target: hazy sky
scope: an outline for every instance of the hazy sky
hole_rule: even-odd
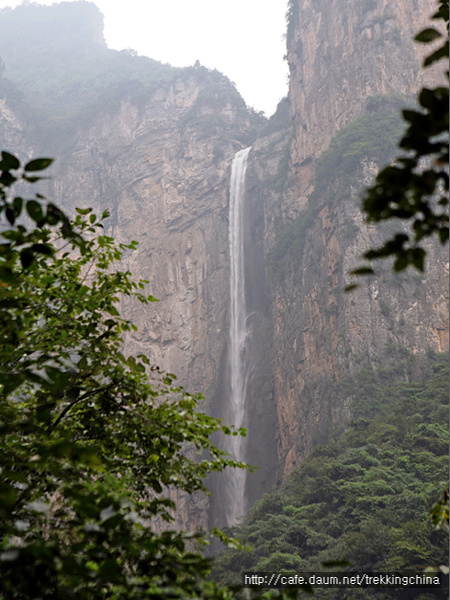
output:
[[[287,0],[93,0],[105,16],[105,36],[109,47],[116,49],[131,48],[144,55],[177,66],[190,66],[198,59],[201,64],[209,68],[217,68],[233,81],[248,104],[256,109],[265,111],[268,117],[273,113],[279,100],[287,93],[287,64],[282,58],[286,52],[284,35],[286,30],[285,19]],[[0,0],[0,8],[22,4],[21,0]],[[38,0],[38,4],[52,5],[56,0]]]

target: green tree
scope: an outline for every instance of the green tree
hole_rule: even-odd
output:
[[[144,292],[147,281],[134,281],[130,273],[116,267],[124,251],[134,250],[136,243],[118,245],[102,232],[102,221],[89,209],[79,210],[73,221],[40,194],[29,200],[13,193],[15,183],[35,183],[52,160],[36,159],[22,167],[17,157],[3,151],[0,162],[0,212],[5,220],[0,242],[0,594],[1,600],[41,598],[61,599],[225,597],[227,593],[204,581],[210,566],[197,547],[208,542],[205,535],[176,531],[172,525],[174,505],[163,492],[172,487],[183,493],[205,492],[204,479],[210,472],[241,464],[227,458],[210,442],[210,436],[222,428],[221,422],[197,411],[201,395],[192,395],[176,384],[175,377],[150,365],[147,357],[123,355],[123,334],[135,326],[120,316],[117,307],[121,296],[133,297],[145,304],[156,300]]]
[[[381,247],[371,249],[364,254],[365,259],[373,260],[392,257],[394,271],[402,271],[411,265],[424,272],[426,251],[423,246],[423,240],[428,237],[437,236],[441,244],[446,244],[449,236],[448,222],[449,160],[448,138],[449,120],[449,85],[431,88],[423,87],[418,96],[419,110],[404,110],[402,114],[407,126],[406,132],[400,141],[399,148],[403,151],[393,163],[380,171],[373,185],[365,193],[362,206],[367,221],[373,223],[395,219],[407,224],[407,230],[403,230],[384,242]],[[431,19],[445,23],[447,35],[443,35],[438,29],[431,27],[420,32],[415,38],[417,42],[427,44],[441,39],[442,44],[424,59],[424,68],[449,58],[449,9],[448,0],[439,0],[439,8]],[[358,275],[373,274],[371,266],[363,266],[352,273]],[[357,284],[351,284],[347,289],[353,288]]]
[[[433,508],[431,516],[427,510],[448,480],[448,429],[445,417],[448,413],[448,355],[428,355],[424,362],[410,354],[404,354],[403,361],[411,367],[409,383],[401,382],[402,365],[397,362],[396,368],[386,367],[372,373],[369,380],[367,367],[338,384],[353,403],[354,418],[345,434],[336,441],[316,448],[276,491],[266,495],[253,506],[246,518],[236,529],[236,535],[253,551],[227,550],[214,564],[213,575],[219,583],[230,584],[240,580],[242,570],[252,572],[274,570],[328,571],[329,567],[358,572],[371,571],[387,572],[418,571],[448,562],[448,540],[431,526],[447,529],[448,507],[445,515],[443,505],[449,501],[446,495]],[[367,599],[401,598],[422,600],[423,589],[365,589],[361,596]],[[354,590],[314,588],[314,596],[337,599],[353,595]],[[441,567],[444,587],[433,591],[433,598],[447,599],[448,595],[446,569]],[[423,370],[420,379],[416,380],[420,363]]]

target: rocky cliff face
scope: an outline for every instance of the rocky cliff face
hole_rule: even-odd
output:
[[[235,106],[226,103],[218,114],[212,115],[213,109],[201,106],[201,118],[224,119],[216,135],[205,135],[198,124],[182,120],[197,101],[201,88],[196,77],[182,76],[166,89],[157,91],[142,108],[137,107],[131,98],[124,100],[116,114],[98,117],[94,124],[77,133],[73,149],[59,161],[51,192],[52,197],[63,198],[66,206],[88,205],[100,209],[109,208],[112,214],[106,229],[119,241],[135,239],[140,243],[138,251],[127,257],[126,263],[132,271],[149,280],[149,288],[160,301],[144,311],[136,306],[123,306],[122,311],[138,325],[139,333],[131,335],[127,343],[129,352],[149,351],[153,362],[178,374],[180,380],[199,390],[209,391],[221,361],[227,302],[227,188],[230,163],[235,151],[249,134],[250,122],[247,115],[240,119]]]
[[[360,115],[366,99],[372,96],[394,94],[413,95],[423,82],[424,72],[419,69],[423,49],[413,42],[413,38],[437,8],[433,0],[416,0],[409,2],[386,0],[353,0],[349,2],[338,0],[291,0],[289,7],[289,20],[287,44],[290,75],[290,98],[296,133],[296,155],[293,162],[298,177],[297,182],[301,190],[308,189],[312,173],[312,163],[328,146],[331,140],[342,127]]]
[[[417,355],[431,350],[439,352],[446,351],[448,346],[448,295],[446,289],[448,263],[440,247],[429,246],[430,267],[423,278],[416,274],[393,276],[387,265],[373,281],[362,283],[359,289],[347,295],[343,294],[347,273],[358,266],[359,258],[368,245],[378,245],[382,237],[376,230],[368,230],[362,222],[358,202],[350,198],[341,204],[322,203],[305,235],[302,255],[295,257],[299,264],[273,288],[273,311],[274,315],[273,352],[274,395],[277,408],[279,437],[279,456],[284,474],[288,474],[319,443],[324,443],[331,430],[344,426],[351,416],[351,405],[358,392],[356,387],[342,395],[337,383],[350,374],[356,374],[362,366],[375,368],[393,361],[399,364],[399,377],[404,377],[400,363],[404,348]]]
[[[101,49],[96,17],[92,26],[82,30],[92,38],[92,56],[79,56],[80,62],[86,60],[87,78],[104,72],[111,83],[83,97],[73,93],[74,80],[81,76],[71,63],[68,83],[58,70],[57,57],[50,52],[47,63],[63,89],[62,98],[52,96],[54,115],[38,94],[34,113],[39,116],[26,122],[15,111],[11,90],[17,90],[9,80],[3,78],[0,99],[0,146],[25,157],[40,155],[56,156],[51,180],[43,192],[58,202],[69,214],[76,207],[91,207],[100,214],[107,207],[111,215],[105,224],[105,232],[120,242],[139,241],[138,250],[125,256],[124,266],[149,282],[148,289],[159,301],[144,309],[139,303],[123,303],[121,313],[137,325],[138,331],[127,336],[126,354],[145,353],[154,365],[177,375],[179,383],[191,391],[204,393],[206,411],[221,414],[226,392],[225,373],[227,360],[229,295],[228,222],[229,184],[232,158],[238,150],[251,144],[261,118],[248,109],[233,85],[223,75],[201,67],[179,70],[157,64],[150,60]],[[178,518],[184,527],[206,524],[208,502],[177,497]],[[36,14],[44,23],[53,16],[60,25],[61,11],[38,7]],[[20,64],[14,69],[6,67],[7,76],[15,77],[20,88]],[[47,87],[45,73],[39,71],[32,85]],[[16,10],[0,15],[0,29],[5,26],[1,17],[14,21]],[[61,36],[65,51],[70,50],[70,39]],[[5,57],[14,62],[14,52],[9,48]],[[63,16],[70,17],[70,5],[65,4]],[[74,4],[77,19],[84,7]],[[24,87],[26,104],[30,88]],[[124,61],[133,71],[124,70]],[[68,94],[68,108],[63,99]]]
[[[271,278],[273,388],[278,420],[278,450],[282,476],[288,474],[317,444],[325,441],[330,431],[345,425],[351,415],[352,400],[358,389],[340,393],[338,381],[360,369],[362,364],[372,367],[392,361],[399,362],[399,376],[408,377],[401,371],[400,358],[404,349],[419,355],[429,350],[444,351],[448,348],[448,295],[446,286],[448,263],[441,247],[429,246],[429,269],[423,278],[417,275],[393,276],[387,264],[379,276],[351,294],[343,294],[347,272],[359,266],[361,254],[369,247],[378,245],[386,231],[364,226],[359,206],[359,193],[364,186],[370,184],[380,164],[380,157],[375,160],[367,150],[389,135],[391,119],[388,110],[379,107],[380,97],[414,96],[424,78],[419,69],[420,53],[410,39],[424,26],[434,7],[434,2],[395,2],[380,0],[361,2],[292,0],[290,4],[288,55],[291,76],[289,96],[292,138],[285,118],[284,141],[290,162],[284,177],[282,152],[271,153],[271,136],[257,139],[260,161],[254,167],[257,188],[264,190],[266,257]],[[356,151],[357,161],[346,164],[344,157]],[[273,179],[261,165],[271,160]],[[393,153],[386,145],[384,161]],[[379,133],[371,131],[375,122],[380,124]]]

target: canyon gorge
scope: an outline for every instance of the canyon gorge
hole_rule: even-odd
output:
[[[21,156],[55,156],[56,162],[42,190],[69,213],[77,206],[111,211],[104,230],[119,242],[139,241],[137,251],[127,253],[123,262],[130,271],[149,281],[148,290],[160,301],[147,307],[131,301],[122,302],[120,313],[138,326],[125,337],[127,354],[145,353],[153,364],[176,375],[180,384],[205,396],[203,410],[247,431],[247,436],[224,448],[258,469],[243,476],[229,498],[224,493],[224,475],[211,477],[212,498],[178,497],[178,522],[186,527],[233,524],[257,499],[287,478],[315,448],[347,428],[358,389],[343,384],[362,368],[378,369],[408,352],[419,357],[448,350],[448,257],[440,244],[427,243],[427,272],[391,273],[391,264],[377,265],[378,276],[361,280],[359,288],[347,294],[343,291],[365,250],[380,243],[392,229],[366,225],[360,207],[361,192],[394,155],[402,127],[399,109],[412,104],[420,87],[443,76],[436,70],[421,70],[423,48],[413,42],[413,35],[425,27],[436,6],[432,0],[290,0],[287,18],[287,58],[290,75],[289,93],[269,120],[249,108],[226,76],[202,67],[177,69],[128,53],[106,49],[101,13],[90,3],[78,2],[47,7],[25,6],[0,13],[0,53],[4,66],[0,81],[0,147]],[[232,164],[241,156],[241,164],[239,225],[233,224]],[[245,395],[245,406],[230,411],[231,398]],[[14,43],[21,33],[29,36],[27,49]],[[412,374],[400,369],[397,378],[408,381]],[[53,32],[50,47],[41,31]],[[235,500],[239,503],[231,513],[228,505]],[[232,242],[238,227],[240,242]],[[244,364],[245,374],[235,371]]]

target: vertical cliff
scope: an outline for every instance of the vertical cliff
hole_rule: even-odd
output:
[[[153,363],[177,375],[179,382],[190,390],[203,392],[210,412],[223,392],[221,378],[226,360],[229,298],[228,229],[228,192],[231,162],[234,152],[251,141],[253,122],[242,101],[224,78],[211,82],[209,73],[181,73],[171,84],[159,89],[143,104],[137,106],[132,96],[124,99],[116,111],[106,116],[99,115],[95,122],[77,133],[73,147],[60,161],[51,192],[52,197],[63,198],[66,206],[85,205],[100,209],[109,208],[111,215],[106,231],[120,241],[139,240],[139,249],[124,260],[127,268],[149,281],[149,290],[160,301],[143,310],[138,304],[122,305],[122,314],[137,324],[138,332],[128,335],[126,352],[130,353],[145,352]],[[205,513],[197,504],[182,500],[179,515],[185,525],[204,523]]]
[[[372,96],[399,94],[410,96],[418,90],[424,78],[424,72],[419,68],[422,50],[412,39],[435,10],[435,2],[431,0],[416,0],[409,2],[386,0],[367,0],[346,2],[338,0],[289,0],[287,49],[290,74],[290,98],[296,133],[296,155],[293,163],[298,173],[298,184],[303,191],[310,182],[312,161],[322,153],[339,130],[361,114],[365,101]]]
[[[401,129],[398,110],[412,99],[423,81],[419,50],[411,38],[425,25],[435,6],[431,1],[414,2],[370,0],[364,2],[291,0],[287,42],[290,71],[289,120],[256,141],[260,160],[254,167],[255,188],[263,196],[265,216],[265,252],[270,283],[273,332],[272,352],[274,397],[278,418],[278,449],[282,474],[287,474],[319,443],[326,441],[331,431],[345,426],[349,419],[357,389],[342,391],[338,384],[345,376],[356,373],[363,365],[370,368],[398,359],[400,379],[410,376],[400,368],[401,352],[408,351],[421,355],[429,350],[444,351],[448,345],[448,296],[446,284],[449,265],[441,247],[429,246],[429,267],[426,274],[391,275],[389,264],[379,268],[380,275],[349,295],[343,293],[348,271],[358,266],[364,249],[377,245],[394,224],[382,229],[365,226],[359,207],[361,190],[371,182],[378,168],[392,158]]]

